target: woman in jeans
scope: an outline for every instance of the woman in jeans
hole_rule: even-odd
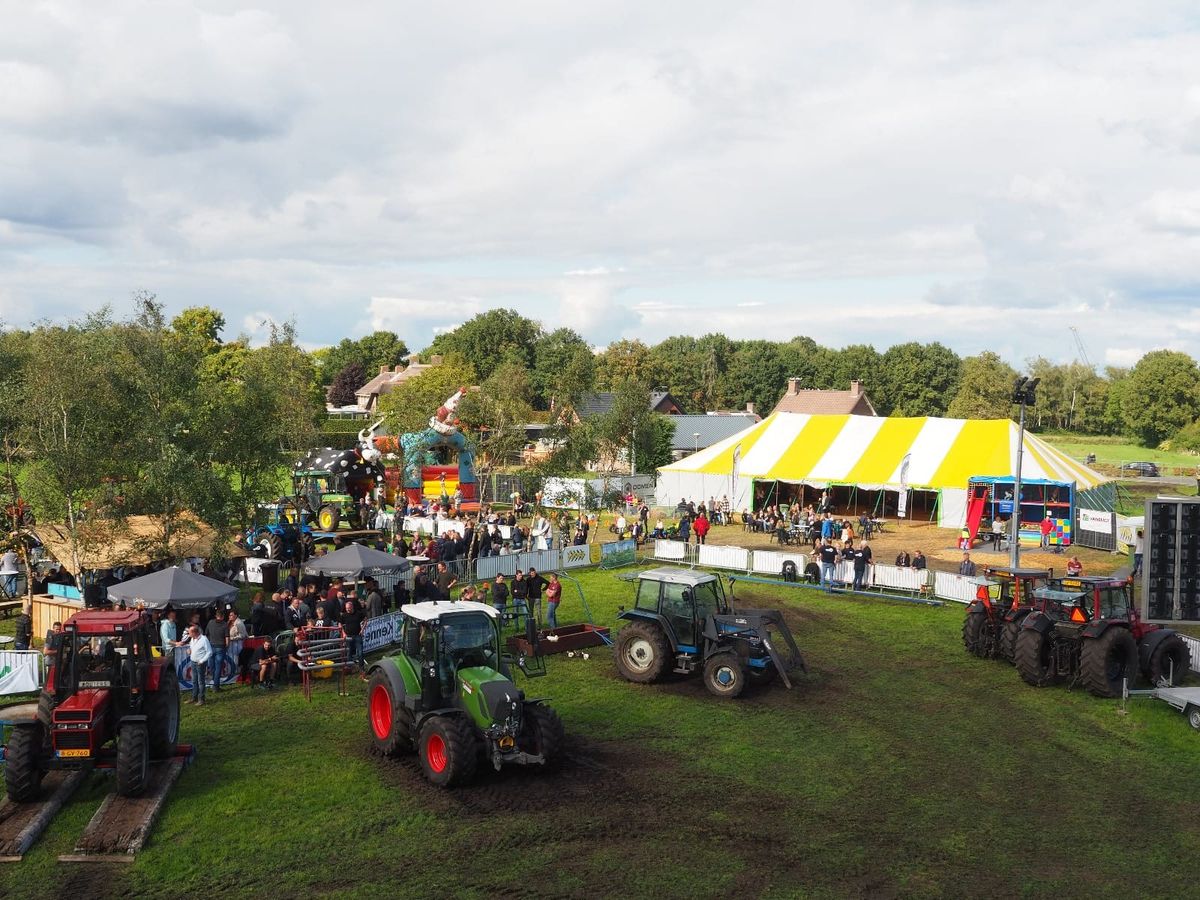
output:
[[[562,587],[557,575],[554,573],[549,574],[549,582],[546,588],[546,606],[547,612],[546,621],[549,628],[557,628],[557,609],[561,599]]]

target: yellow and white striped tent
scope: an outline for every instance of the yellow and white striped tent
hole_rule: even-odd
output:
[[[939,524],[956,528],[965,520],[968,479],[975,476],[1014,477],[1016,469],[1018,426],[1010,420],[972,420],[926,417],[904,418],[848,415],[814,415],[779,412],[727,439],[658,470],[657,504],[671,507],[681,500],[728,496],[734,509],[750,508],[754,481],[776,481],[822,488],[831,485],[852,485],[865,490],[926,490],[939,492]],[[1022,465],[1022,479],[1074,484],[1080,492],[1110,480],[1026,432]]]

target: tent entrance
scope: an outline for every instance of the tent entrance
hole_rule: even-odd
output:
[[[759,512],[769,507],[791,508],[795,503],[803,507],[811,506],[818,512],[823,492],[829,491],[829,509],[836,516],[853,516],[869,515],[874,518],[898,519],[899,491],[886,489],[864,489],[855,485],[831,484],[827,487],[816,487],[803,483],[754,479],[752,486],[752,511]],[[936,517],[939,499],[939,491],[909,488],[906,519],[912,521],[931,521]]]

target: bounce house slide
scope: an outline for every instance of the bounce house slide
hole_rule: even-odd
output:
[[[987,491],[973,492],[968,504],[966,520],[966,527],[969,533],[969,539],[972,544],[976,540],[987,500]]]

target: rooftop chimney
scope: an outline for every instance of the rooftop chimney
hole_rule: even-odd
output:
[[[856,379],[851,381],[850,386],[850,391],[851,395],[856,397],[862,395],[862,382]]]
[[[751,415],[756,415],[755,404],[752,402],[747,402],[745,408],[747,413]]]
[[[795,394],[799,393],[800,387],[799,389],[800,380],[798,377],[788,378],[788,394]]]
[[[380,367],[379,375],[389,374],[389,368],[386,364]]]

